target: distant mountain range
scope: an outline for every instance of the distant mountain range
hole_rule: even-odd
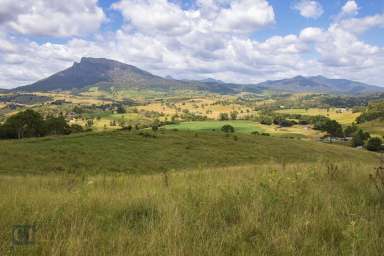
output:
[[[72,66],[47,78],[41,80],[29,85],[16,88],[15,90],[31,92],[36,91],[71,90],[86,90],[92,87],[98,87],[105,90],[113,88],[128,89],[145,89],[157,91],[186,90],[193,90],[227,94],[231,94],[241,92],[260,92],[265,91],[293,93],[303,92],[320,93],[345,94],[350,95],[384,92],[384,88],[353,81],[342,79],[331,79],[321,76],[306,77],[300,76],[288,79],[268,81],[257,84],[236,84],[228,83],[210,78],[198,81],[182,80],[176,80],[169,76],[165,78],[157,76],[133,66],[109,59],[99,58],[82,58],[79,63],[75,62]]]
[[[331,79],[321,76],[315,76],[309,77],[298,76],[288,79],[278,80],[272,81],[268,81],[258,84],[258,86],[271,90],[291,92],[308,92],[325,93],[346,94],[350,95],[359,94],[366,94],[380,92],[384,92],[384,88],[344,79]]]

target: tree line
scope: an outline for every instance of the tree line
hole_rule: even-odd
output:
[[[20,139],[34,137],[41,137],[49,135],[66,135],[77,132],[82,132],[83,128],[79,125],[74,124],[70,125],[61,114],[59,117],[49,116],[45,118],[39,113],[33,110],[29,109],[10,116],[0,127],[0,139]]]

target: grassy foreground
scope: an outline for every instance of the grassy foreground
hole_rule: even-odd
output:
[[[200,169],[190,172],[174,172],[164,175],[159,174],[146,176],[130,175],[86,176],[62,175],[30,176],[0,176],[0,255],[8,255],[10,248],[11,227],[15,224],[35,224],[37,228],[37,241],[35,245],[16,248],[15,255],[227,255],[381,255],[384,250],[384,196],[379,194],[368,177],[374,171],[372,166],[350,162],[345,164],[339,162],[337,171],[326,163],[252,166],[212,169]]]
[[[159,131],[152,137],[153,133],[149,131],[144,133],[115,131],[99,133],[83,134],[59,137],[48,137],[22,140],[0,141],[0,174],[16,175],[21,174],[74,173],[98,174],[103,173],[127,173],[144,174],[157,173],[169,170],[188,170],[197,168],[234,166],[252,164],[317,162],[323,160],[336,161],[354,161],[358,163],[370,163],[378,157],[373,153],[362,151],[340,146],[289,139],[253,135],[239,134],[226,136],[223,132],[205,132],[200,133],[181,131]]]

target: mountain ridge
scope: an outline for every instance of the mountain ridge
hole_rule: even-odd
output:
[[[70,67],[32,84],[15,88],[16,91],[44,91],[86,89],[94,86],[104,89],[116,88],[125,89],[148,89],[158,91],[169,91],[177,89],[182,90],[190,90],[203,91],[226,94],[232,94],[242,92],[260,92],[265,91],[293,93],[305,92],[314,93],[359,94],[363,94],[380,92],[384,92],[384,88],[345,79],[330,79],[320,75],[307,77],[301,76],[278,80],[270,80],[256,84],[246,84],[226,83],[222,81],[211,78],[200,80],[178,80],[168,76],[164,78],[151,73],[134,66],[110,59],[100,58],[83,57],[80,62],[76,62]]]

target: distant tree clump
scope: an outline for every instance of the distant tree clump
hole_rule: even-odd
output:
[[[370,134],[367,132],[362,131],[364,130],[359,129],[358,131],[353,134],[352,141],[352,147],[357,147],[364,146],[366,139],[367,141],[370,137]]]
[[[122,114],[126,113],[126,108],[125,110],[124,106],[120,105],[118,107],[117,105],[116,111],[118,114]]]
[[[230,125],[224,125],[223,127],[222,125],[221,131],[225,132],[226,133],[234,133],[235,131],[234,127]]]
[[[367,149],[371,151],[379,151],[383,148],[382,147],[383,142],[381,138],[377,137],[373,137],[369,139],[367,143]]]
[[[232,111],[230,114],[230,116],[232,120],[236,120],[238,116],[238,112],[236,111]]]
[[[273,122],[275,125],[279,125],[281,127],[290,127],[294,125],[296,123],[292,121],[280,117],[276,117],[273,121]]]
[[[40,137],[45,135],[44,119],[40,114],[32,110],[27,110],[18,113],[8,118],[4,124],[1,128],[1,137],[6,138],[16,138],[21,139],[27,137]]]
[[[334,120],[328,120],[325,124],[324,129],[330,136],[335,137],[343,137],[344,135],[343,130],[341,124]]]
[[[378,119],[383,119],[384,117],[384,101],[379,101],[381,102],[377,102],[369,104],[365,111],[356,119],[357,123],[362,123]]]
[[[50,116],[45,120],[45,127],[48,135],[49,134],[57,135],[60,134],[70,134],[71,132],[70,126],[69,125],[63,116],[56,117]]]
[[[70,126],[62,115],[58,117],[49,116],[45,119],[37,112],[30,109],[22,111],[8,118],[3,125],[0,126],[0,138],[7,139],[20,139],[32,137],[42,137],[48,135],[62,135],[69,134],[73,132],[78,132],[83,130],[78,127],[79,126],[73,125]]]
[[[344,131],[345,136],[350,137],[352,136],[359,130],[355,123],[353,123],[352,126],[347,126]]]
[[[265,115],[260,115],[262,116],[258,117],[258,121],[262,124],[267,125],[272,125],[273,123],[273,118],[269,116]]]
[[[229,120],[229,117],[227,113],[220,113],[219,119],[222,121]]]
[[[84,112],[82,108],[78,106],[76,106],[73,108],[73,112],[77,114],[82,114]]]

